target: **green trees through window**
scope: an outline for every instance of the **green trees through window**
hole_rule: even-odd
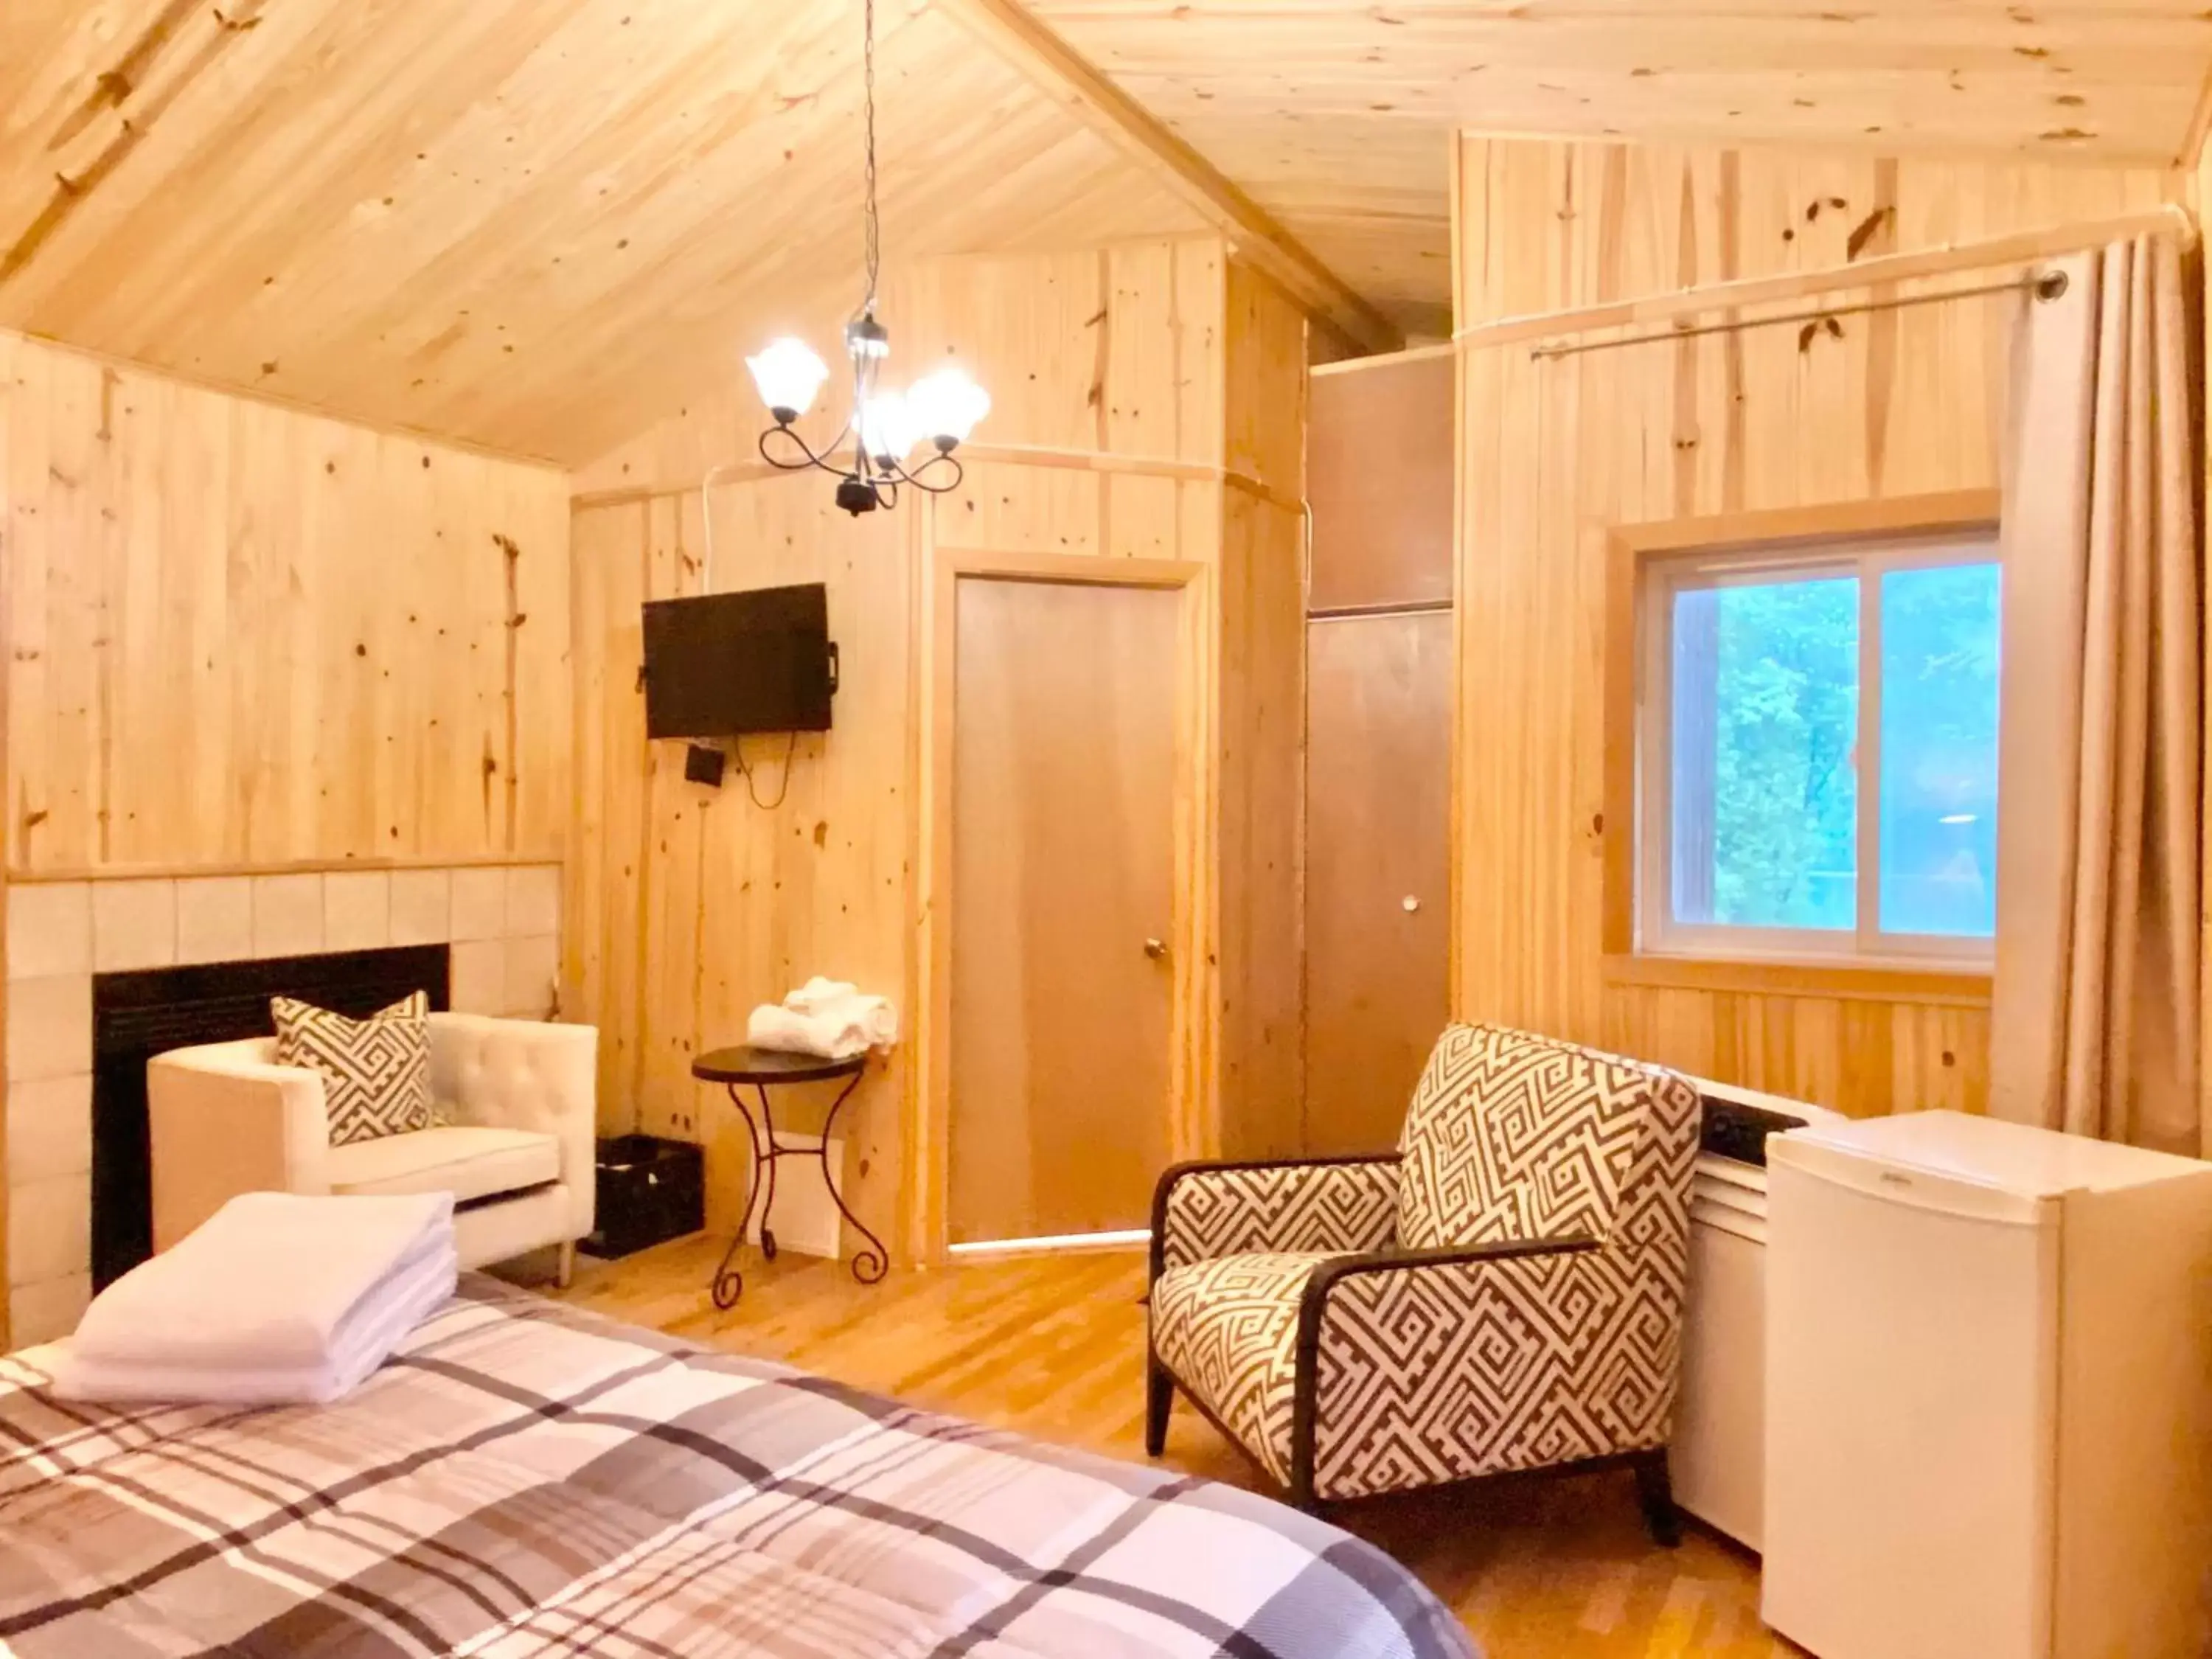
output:
[[[1902,564],[1859,571],[1849,558],[1762,578],[1673,587],[1669,661],[1669,909],[1674,924],[1850,933],[1859,926],[1861,787],[1875,788],[1879,844],[1875,924],[1883,933],[1983,939],[1994,935],[1999,579],[1995,562]],[[1879,672],[1879,719],[1863,721],[1863,678],[1869,665]],[[1862,637],[1873,625],[1879,648]]]

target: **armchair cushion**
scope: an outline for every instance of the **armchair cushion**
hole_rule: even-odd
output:
[[[1678,1364],[1679,1322],[1631,1255],[1554,1240],[1540,1253],[1461,1257],[1347,1273],[1327,1285],[1314,1357],[1313,1490],[1330,1498],[1347,1498],[1646,1449],[1667,1440]]]
[[[1152,1339],[1154,1355],[1231,1435],[1279,1481],[1290,1480],[1295,1377],[1295,1340],[1303,1293],[1316,1268],[1333,1258],[1326,1253],[1235,1254],[1170,1268],[1154,1283],[1152,1293]]]
[[[1440,1037],[1420,1080],[1404,1129],[1397,1236],[1408,1249],[1449,1249],[1503,1241],[1609,1236],[1623,1182],[1646,1140],[1654,1109],[1672,1125],[1686,1121],[1692,1140],[1698,1107],[1695,1090],[1674,1075],[1632,1060],[1504,1029],[1454,1024]]]
[[[419,990],[365,1019],[356,1019],[283,995],[271,999],[277,1065],[313,1069],[324,1078],[330,1144],[335,1147],[428,1128],[431,1120],[428,998]]]
[[[518,1192],[561,1179],[561,1146],[555,1136],[533,1131],[479,1126],[436,1127],[330,1148],[325,1164],[332,1193],[352,1195],[383,1195],[451,1192],[457,1204]]]
[[[532,1131],[553,1138],[560,1147],[560,1178],[569,1201],[568,1237],[581,1238],[593,1231],[596,1170],[597,1030],[587,1025],[533,1022],[447,1012],[429,1015],[432,1085],[436,1100],[450,1105],[453,1122]]]

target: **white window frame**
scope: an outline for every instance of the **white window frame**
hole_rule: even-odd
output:
[[[1992,526],[1917,535],[1881,534],[1808,543],[1759,544],[1652,557],[1644,567],[1638,593],[1636,912],[1638,951],[1643,954],[1700,960],[1800,962],[1871,967],[1987,966],[1993,961],[1995,939],[1884,932],[1880,927],[1881,661],[1881,595],[1882,576],[1894,570],[2000,562],[1997,531]],[[1849,930],[1680,923],[1672,915],[1674,623],[1676,596],[1686,590],[1825,577],[1858,579],[1858,727],[1852,763],[1857,778],[1856,927]]]

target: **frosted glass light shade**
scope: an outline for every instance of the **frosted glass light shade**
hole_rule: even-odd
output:
[[[909,401],[896,392],[885,392],[869,398],[861,406],[858,416],[861,444],[869,456],[878,459],[896,460],[904,458],[918,440]]]
[[[922,378],[909,390],[908,409],[918,434],[948,447],[965,441],[990,409],[989,395],[960,368],[947,367]]]
[[[763,403],[781,419],[793,419],[807,411],[829,373],[823,361],[799,339],[787,336],[775,340],[762,351],[745,360]]]

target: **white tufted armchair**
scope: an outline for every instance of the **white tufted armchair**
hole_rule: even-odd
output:
[[[273,1037],[175,1049],[150,1061],[148,1073],[155,1249],[169,1249],[233,1196],[246,1191],[366,1194],[451,1191],[456,1199],[455,1237],[462,1267],[478,1267],[557,1245],[561,1282],[568,1282],[575,1243],[594,1227],[597,1035],[595,1028],[436,1012],[429,1016],[433,1095],[440,1122],[425,1130],[336,1146],[328,1142],[323,1078],[314,1070],[275,1065]]]

